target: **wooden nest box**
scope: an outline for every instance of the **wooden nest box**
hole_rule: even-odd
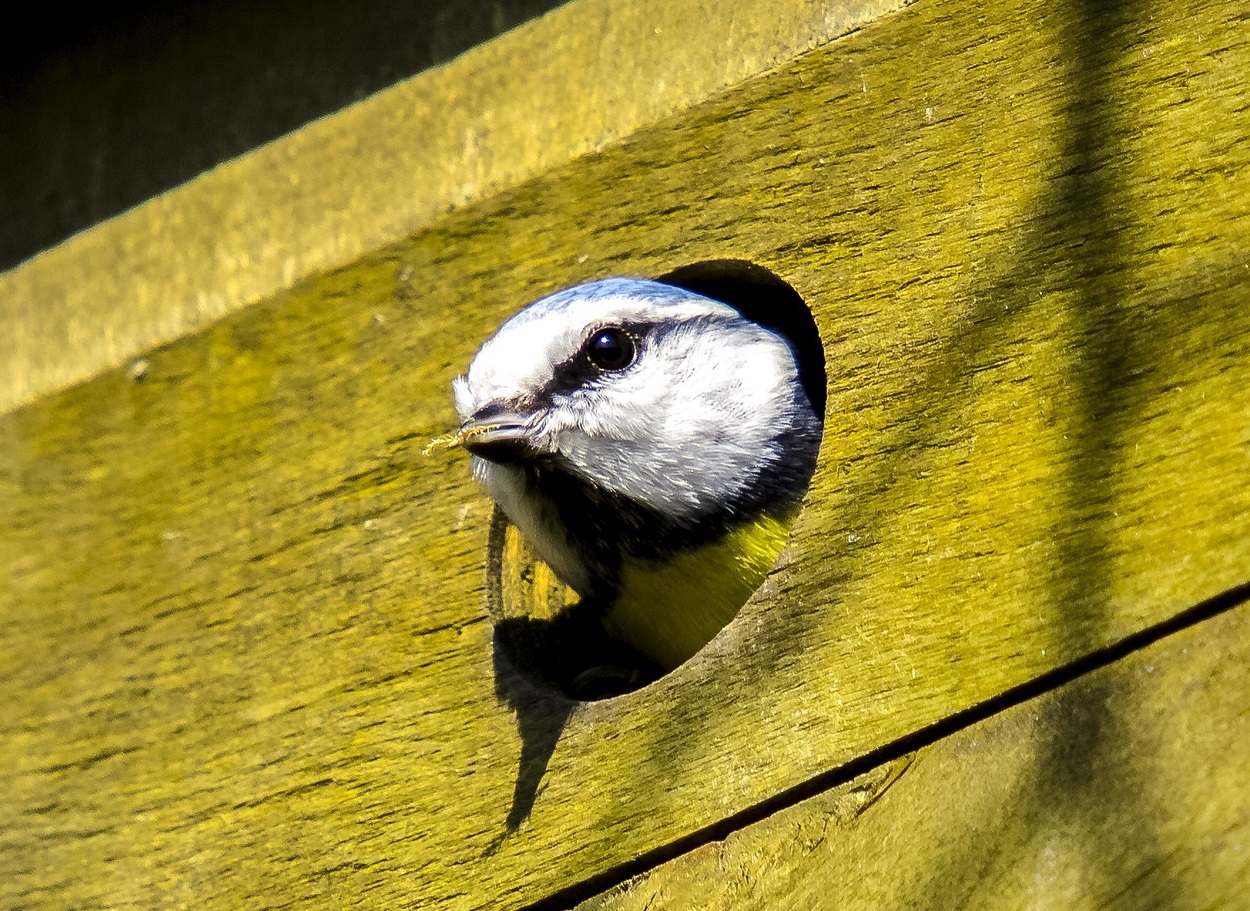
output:
[[[1239,0],[961,3],[576,0],[499,38],[228,163],[0,274],[0,743],[0,906],[15,908],[957,908],[1236,908],[1250,885],[1250,234],[1250,32]],[[755,263],[786,279],[812,310],[825,350],[828,404],[821,462],[786,552],[740,615],[693,659],[656,683],[618,698],[581,704],[501,683],[487,599],[492,508],[455,452],[422,458],[421,446],[456,423],[448,385],[496,325],[527,302],[558,287],[613,273],[649,276],[720,258]]]

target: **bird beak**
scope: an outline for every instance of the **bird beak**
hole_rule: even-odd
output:
[[[463,423],[454,438],[454,444],[463,447],[473,454],[494,462],[507,463],[531,459],[551,452],[551,448],[540,441],[526,416],[500,409],[496,406],[487,406]]]

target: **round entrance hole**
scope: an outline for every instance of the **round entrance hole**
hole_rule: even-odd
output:
[[[542,561],[497,507],[490,536],[488,566],[488,603],[496,629],[496,658],[542,689],[576,700],[602,699],[626,693],[651,683],[693,656],[729,622],[761,582],[780,551],[814,470],[820,430],[817,426],[814,445],[809,431],[787,471],[787,511],[774,515],[767,505],[768,488],[744,497],[731,519],[698,525],[688,548],[674,551],[630,571],[656,574],[650,590],[672,597],[664,610],[653,610],[636,598],[626,607],[594,597],[581,598]],[[794,288],[769,270],[742,260],[716,260],[682,266],[654,280],[718,301],[786,343],[797,371],[797,381],[816,421],[823,426],[826,397],[826,372],[823,348],[812,313]],[[713,617],[700,614],[708,604],[717,606]],[[695,619],[687,624],[684,609]]]

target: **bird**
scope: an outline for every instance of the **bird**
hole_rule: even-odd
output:
[[[681,665],[717,634],[761,583],[783,548],[814,471],[823,429],[791,341],[724,302],[663,281],[618,276],[581,283],[540,298],[507,319],[476,353],[464,374],[453,379],[453,398],[461,423],[452,442],[470,452],[472,474],[544,562],[578,595],[579,629],[590,629],[642,668],[644,683]],[[581,668],[581,682],[595,677],[595,668]],[[564,637],[559,648],[577,649]]]

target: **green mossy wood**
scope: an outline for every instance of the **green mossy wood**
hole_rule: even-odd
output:
[[[1250,735],[1250,610],[1244,605],[1043,695],[1029,700],[917,753],[903,757],[690,853],[579,906],[577,911],[634,911],[696,908],[700,911],[887,909],[942,911],[953,909],[1187,909],[1244,907],[1250,862],[1245,846],[1250,831],[1244,796],[1250,792],[1250,765],[1244,750]]]
[[[1250,119],[1246,99],[1250,38],[1240,2],[955,4],[925,0],[593,154],[439,221],[429,229],[146,355],[144,363],[40,399],[0,420],[0,743],[0,905],[11,907],[521,907],[564,892],[684,838],[1250,581],[1250,264]],[[491,508],[456,453],[422,458],[421,446],[454,425],[448,385],[483,338],[520,305],[554,288],[605,273],[651,274],[723,256],[754,260],[788,279],[811,305],[827,346],[830,398],[822,461],[786,555],[744,612],[698,657],[651,688],[581,707],[544,701],[496,674],[485,599]]]

